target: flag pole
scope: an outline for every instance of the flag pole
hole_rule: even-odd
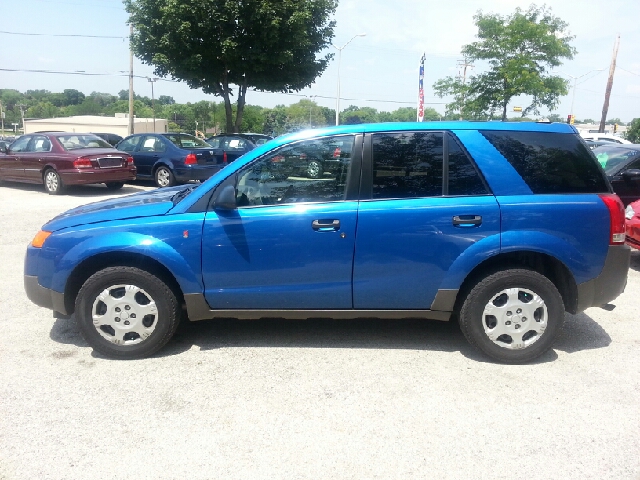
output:
[[[419,89],[418,96],[417,119],[418,122],[424,122],[424,84],[423,86],[424,78],[424,68],[425,56],[424,52],[420,60],[419,75]]]

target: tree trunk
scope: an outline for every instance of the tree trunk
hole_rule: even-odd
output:
[[[226,73],[224,74],[222,85],[222,92],[221,92],[224,102],[225,111],[226,117],[226,126],[225,133],[234,133],[233,125],[233,114],[230,97],[229,85]]]
[[[243,84],[239,86],[238,93],[237,108],[235,124],[235,128],[234,132],[236,133],[240,132],[240,129],[242,122],[243,115],[246,99],[247,81],[245,76]]]
[[[507,119],[507,107],[509,99],[505,96],[503,104],[503,108],[502,119],[501,121],[505,122]],[[505,94],[506,94],[508,83],[506,78],[504,78],[503,83],[504,90]]]

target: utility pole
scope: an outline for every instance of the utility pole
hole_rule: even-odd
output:
[[[130,55],[129,64],[130,68],[129,79],[129,115],[128,134],[130,135],[134,133],[134,111],[133,104],[134,100],[133,83],[133,52],[131,44],[131,38],[133,34],[133,26],[134,25],[130,24]]]
[[[464,59],[458,61],[458,66],[462,68],[462,81],[463,89],[466,83],[467,68],[472,68],[475,66],[467,61],[467,57],[464,57]],[[460,109],[460,120],[463,120],[463,111],[465,98],[463,90],[461,106]]]
[[[0,109],[1,129],[1,136],[0,138],[4,139],[4,125],[5,113],[2,107],[2,103],[0,100]]]
[[[155,126],[156,122],[155,109],[154,85],[154,83],[159,79],[157,78],[153,78],[147,77],[147,79],[151,84],[152,96],[152,100],[153,120],[153,132],[155,133],[156,131]]]
[[[620,35],[618,35],[615,43],[613,53],[609,74],[609,76],[605,92],[605,97],[599,129],[599,133],[604,133],[605,129],[606,118],[608,113],[610,95],[611,93],[613,81],[620,38]]]

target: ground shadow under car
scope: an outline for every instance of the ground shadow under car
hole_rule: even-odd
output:
[[[196,346],[201,350],[211,350],[220,348],[255,347],[394,349],[425,350],[462,353],[465,357],[482,362],[490,361],[467,343],[456,321],[444,322],[415,319],[392,320],[372,319],[343,320],[321,319],[299,320],[270,319],[252,320],[222,319],[197,322],[184,321],[170,342],[154,356],[158,357],[178,355]],[[575,315],[566,314],[562,329],[551,350],[533,363],[543,363],[557,359],[557,350],[569,353],[606,347],[611,343],[611,338],[601,326],[585,313]],[[51,339],[59,343],[72,344],[78,347],[88,347],[72,318],[68,319],[56,319],[50,334]],[[102,356],[94,352],[94,357]]]

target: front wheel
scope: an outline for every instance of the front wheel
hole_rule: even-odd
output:
[[[175,177],[169,168],[165,166],[161,166],[157,168],[154,176],[156,185],[161,188],[165,187],[169,187],[175,185],[176,183]]]
[[[468,341],[480,351],[498,361],[505,363],[523,363],[533,360],[549,350],[564,319],[564,306],[562,298],[555,286],[548,278],[534,271],[523,269],[510,269],[497,272],[484,278],[473,287],[464,301],[461,309],[459,318],[461,329]]]
[[[60,176],[54,169],[49,168],[45,172],[43,176],[43,180],[46,192],[52,195],[57,195],[63,192],[64,187]]]
[[[97,272],[86,281],[80,290],[76,299],[75,308],[76,321],[83,336],[93,349],[111,358],[126,359],[142,358],[151,355],[161,348],[171,339],[179,324],[181,309],[175,293],[159,278],[145,271],[132,267],[109,267]]]

